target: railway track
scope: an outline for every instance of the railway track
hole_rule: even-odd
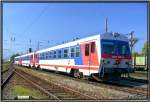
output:
[[[136,82],[137,83],[141,83],[142,84],[147,82],[143,81],[145,82],[140,82],[136,80],[126,80],[128,81],[124,80],[120,80],[120,82],[118,81],[101,82],[94,80],[93,79],[89,81],[86,77],[86,79],[79,79],[71,77],[67,75],[59,74],[56,73],[56,75],[58,75],[64,77],[70,78],[71,80],[75,80],[89,84],[96,85],[94,86],[99,86],[108,88],[121,91],[130,93],[131,94],[146,96],[148,95],[148,88],[139,87],[135,87]],[[48,72],[47,72],[45,73],[50,73]]]
[[[2,82],[1,86],[2,88],[3,89],[9,80],[13,75],[14,73],[14,69],[15,71],[13,64],[10,64],[9,69],[2,72],[2,77],[1,84]]]
[[[135,95],[146,96],[147,98],[148,93],[148,89],[146,88],[138,87],[134,87],[134,85],[131,85],[133,83],[135,83],[133,82],[137,80],[130,81],[130,85],[129,82],[128,84],[122,83],[118,81],[114,81],[110,82],[112,81],[108,82],[99,82],[94,80],[90,80],[90,82],[87,78],[85,79],[80,79],[74,78],[66,74],[62,73],[61,74],[59,73],[51,73],[56,75],[59,76],[63,77],[61,78],[65,77],[63,78],[68,78],[72,80],[77,80],[75,81],[83,82],[87,84],[91,84],[97,86],[107,88],[116,90],[129,93]],[[42,71],[45,73],[49,73],[51,72]],[[40,72],[43,70],[38,71]]]
[[[51,82],[47,82],[30,74],[20,70],[16,69],[15,72],[18,75],[24,79],[28,82],[35,86],[36,87],[41,91],[47,95],[48,95],[50,99],[57,100],[78,100],[85,99],[83,100],[87,99],[90,100],[88,99],[96,100],[96,98],[85,94],[81,93],[80,92],[68,87],[62,85],[58,83],[50,81]]]
[[[147,79],[143,79],[131,78],[126,78],[122,77],[123,81],[124,80],[135,82],[146,83],[148,83],[148,77]]]

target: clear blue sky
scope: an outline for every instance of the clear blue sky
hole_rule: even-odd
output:
[[[133,30],[135,31],[135,37],[139,38],[139,42],[135,45],[134,50],[140,52],[142,48],[144,43],[147,39],[147,3],[5,3],[3,6],[3,50],[4,58],[7,58],[14,53],[26,53],[28,48],[31,46],[34,50],[36,50],[38,40],[42,42],[40,48],[41,49],[60,43],[67,40],[69,41],[76,37],[80,37],[80,38],[89,36],[94,34],[103,33],[105,32],[105,17],[108,17],[108,31],[124,33],[124,34],[128,33]],[[15,36],[15,41],[11,41],[11,37],[13,39]],[[31,40],[31,45],[30,44],[30,38]]]

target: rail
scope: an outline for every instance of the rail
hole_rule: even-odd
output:
[[[15,69],[15,73],[21,77],[25,80],[32,84],[33,85],[44,93],[48,95],[51,98],[57,100],[67,100],[65,99],[69,100],[72,99],[70,100],[86,99],[95,99],[96,101],[96,98],[85,94],[71,88],[64,86],[61,84],[61,85],[58,83],[52,81],[48,82],[45,81],[30,74],[23,71],[17,69],[16,71]]]
[[[1,81],[2,85],[1,83],[2,90],[4,87],[12,76],[13,76],[15,68],[14,70],[14,68],[12,64],[8,67],[10,67],[9,70],[6,71],[1,74],[3,74],[7,72],[8,73],[6,77],[2,80]]]

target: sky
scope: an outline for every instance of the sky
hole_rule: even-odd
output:
[[[97,34],[101,34],[105,32],[105,18],[108,17],[108,32],[117,32],[127,34],[132,31],[134,31],[134,36],[139,39],[138,43],[134,47],[134,51],[141,52],[145,41],[147,40],[147,3],[3,3],[3,58],[9,58],[12,54],[19,53],[27,53],[28,48],[31,47],[33,51],[37,50],[38,44],[39,41],[39,49],[42,49],[62,43],[64,41],[70,41],[76,37],[82,38],[93,35]]]

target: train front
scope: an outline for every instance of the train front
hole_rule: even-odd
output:
[[[101,51],[101,60],[99,76],[102,77],[109,75],[116,76],[118,77],[119,76],[123,73],[128,73],[126,74],[134,72],[134,69],[132,67],[132,59],[130,50],[129,45],[129,41],[127,37],[121,34],[115,33],[105,33],[103,34],[102,34],[100,38],[101,40],[100,39]]]

